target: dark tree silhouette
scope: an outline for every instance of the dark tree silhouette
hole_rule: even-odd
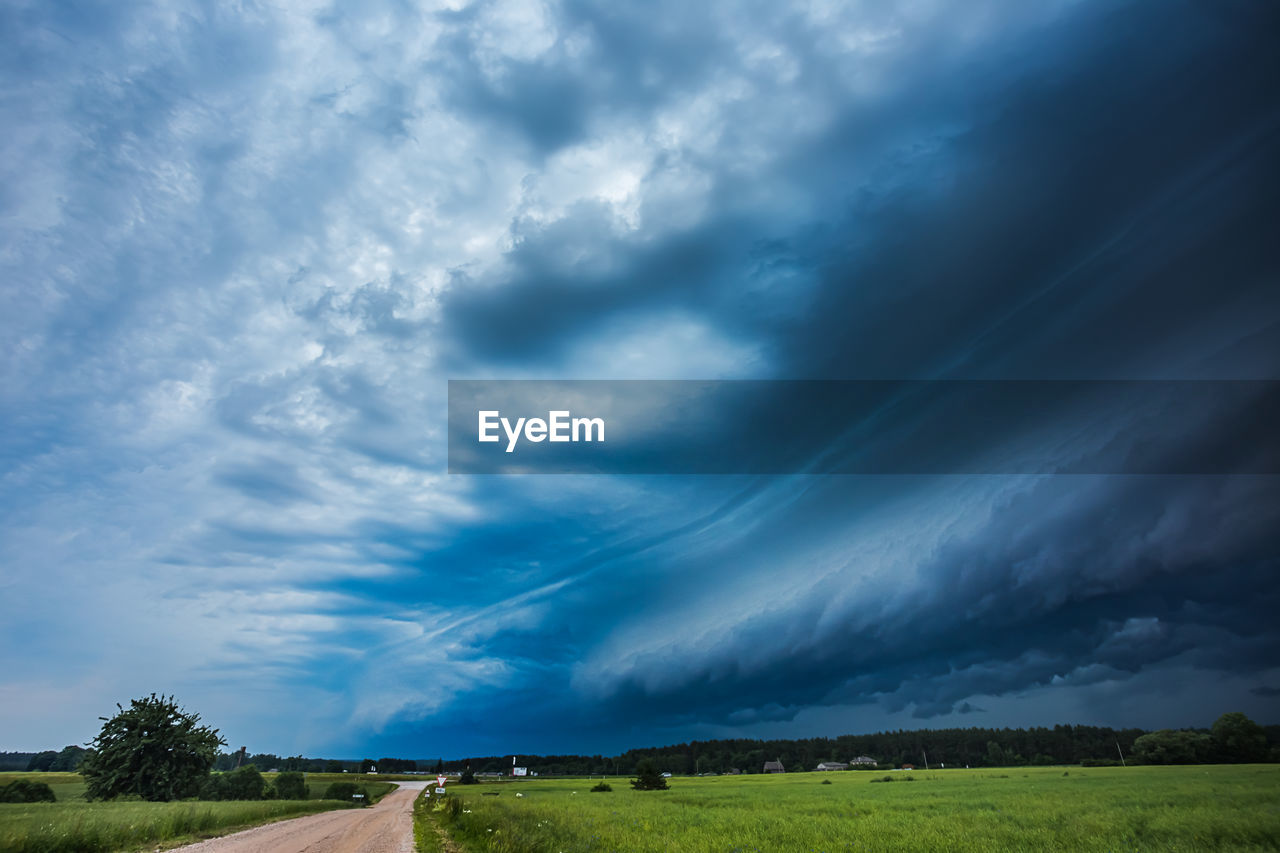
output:
[[[1242,712],[1229,712],[1224,714],[1213,724],[1211,732],[1213,748],[1218,760],[1230,763],[1262,762],[1267,760],[1269,751],[1265,731]]]
[[[666,778],[662,776],[653,760],[648,758],[639,760],[636,768],[637,778],[631,780],[631,786],[636,790],[665,790],[669,788]]]

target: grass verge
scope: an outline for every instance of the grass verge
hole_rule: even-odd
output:
[[[159,844],[167,846],[217,835],[268,822],[348,806],[332,801],[306,800],[302,801],[172,802],[168,803],[137,802],[49,803],[22,805],[0,805],[0,849],[8,853],[107,853],[153,849]]]

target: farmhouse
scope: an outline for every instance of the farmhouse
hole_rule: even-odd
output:
[[[822,762],[817,765],[816,770],[819,771],[839,771],[848,769],[848,764],[840,762]]]
[[[765,762],[763,770],[764,773],[785,773],[785,770],[780,760],[778,760]]]
[[[863,755],[864,756],[859,756],[851,760],[850,764],[854,766],[873,766],[877,764],[876,759]]]

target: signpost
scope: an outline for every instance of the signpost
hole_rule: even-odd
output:
[[[443,775],[439,775],[436,777],[437,781],[437,786],[435,790],[436,795],[446,795],[446,790],[447,776]]]

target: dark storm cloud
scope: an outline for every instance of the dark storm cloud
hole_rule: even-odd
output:
[[[729,329],[772,337],[784,356],[781,371],[801,376],[901,378],[938,375],[1071,376],[1164,375],[1171,367],[1153,359],[1163,342],[1187,339],[1202,357],[1254,334],[1238,318],[1252,315],[1260,329],[1276,322],[1268,284],[1278,274],[1266,224],[1274,218],[1280,174],[1268,153],[1280,128],[1280,116],[1270,95],[1280,74],[1265,36],[1269,12],[1257,3],[1225,10],[1187,3],[1172,12],[1137,3],[1117,10],[1087,7],[1023,43],[1007,45],[988,59],[964,58],[964,68],[903,58],[900,98],[850,105],[814,140],[757,175],[739,175],[729,163],[709,166],[716,182],[715,207],[694,230],[639,244],[610,233],[605,219],[589,208],[519,238],[505,279],[485,287],[456,287],[447,297],[445,326],[472,356],[545,359],[614,313],[663,305],[695,306]],[[749,286],[749,270],[775,264],[800,269],[818,278],[812,293],[792,293],[807,309],[798,321],[770,325]],[[742,186],[775,180],[810,196],[828,219],[797,221],[766,215],[743,219]],[[610,270],[605,276],[555,261],[585,244]],[[1277,368],[1272,352],[1263,364],[1218,366],[1260,376]],[[614,97],[625,105],[633,94],[621,88]]]
[[[675,305],[704,309],[708,308],[706,290],[725,276],[743,247],[736,235],[740,223],[720,222],[659,240],[657,245],[637,245],[612,233],[600,209],[583,204],[566,217],[522,240],[507,258],[519,272],[512,280],[495,287],[464,280],[456,281],[448,299],[444,328],[457,338],[468,358],[481,357],[504,365],[549,359],[571,346],[579,335],[619,314]],[[599,271],[574,257],[583,246],[598,263]]]
[[[613,725],[677,725],[695,720],[734,724],[789,719],[808,706],[874,703],[924,719],[963,709],[972,695],[1005,695],[1043,686],[1074,687],[1127,676],[1174,659],[1207,671],[1251,673],[1270,667],[1280,650],[1269,616],[1280,602],[1273,580],[1277,565],[1268,533],[1280,519],[1280,499],[1268,477],[1222,480],[1161,478],[1092,478],[1087,486],[1052,478],[1002,503],[981,531],[947,541],[923,564],[909,591],[899,587],[832,605],[844,580],[814,583],[800,604],[750,613],[725,613],[732,625],[708,644],[699,617],[716,614],[714,594],[682,632],[653,619],[655,652],[613,673],[604,703]],[[579,611],[558,640],[548,624],[537,638],[520,633],[489,646],[530,661],[543,661],[590,644],[593,632],[609,629]],[[654,580],[614,569],[607,580],[620,596],[655,615],[664,608],[638,596]],[[842,500],[837,488],[826,487],[812,505]],[[809,502],[777,524],[804,523]],[[673,573],[706,571],[688,563]]]
[[[1221,14],[1204,5],[1186,6],[1166,17],[1147,5],[1109,13],[1088,9],[1047,47],[1061,59],[1052,71],[1005,79],[986,77],[977,120],[945,147],[944,187],[905,187],[858,201],[850,222],[876,234],[872,248],[823,263],[823,285],[805,336],[792,344],[795,363],[823,373],[1100,376],[1168,371],[1169,341],[1203,350],[1216,337],[1253,330],[1215,328],[1255,311],[1259,328],[1277,321],[1267,283],[1278,274],[1265,223],[1275,214],[1280,176],[1267,152],[1280,128],[1280,115],[1261,80],[1280,80],[1275,59],[1258,38],[1254,16]],[[1224,371],[1269,375],[1277,369],[1274,351],[1263,365],[1222,365]]]
[[[917,62],[900,99],[850,108],[807,146],[775,162],[786,186],[803,188],[828,218],[816,221],[743,214],[730,170],[716,173],[718,205],[697,227],[653,243],[615,234],[588,210],[520,235],[506,277],[450,291],[445,325],[468,354],[507,363],[548,362],[610,316],[667,305],[702,313],[731,334],[770,338],[781,375],[905,377],[1275,376],[1280,357],[1262,341],[1280,325],[1274,287],[1280,264],[1268,231],[1280,208],[1273,148],[1280,122],[1273,97],[1278,67],[1264,35],[1276,14],[1257,3],[1233,6],[1131,4],[1119,9],[1081,8],[1035,37],[943,71]],[[918,565],[915,580],[889,597],[855,596],[844,611],[830,612],[841,585],[797,578],[800,600],[769,609],[726,612],[722,629],[664,644],[619,664],[598,696],[619,723],[779,720],[815,705],[873,703],[923,719],[974,710],[967,697],[1101,683],[1176,661],[1210,672],[1257,673],[1274,665],[1280,646],[1267,615],[1278,604],[1270,529],[1280,520],[1280,497],[1271,478],[1065,479],[1037,486],[996,509],[979,534],[954,539]],[[539,637],[493,638],[489,647],[543,662],[593,646],[615,616],[605,607],[594,630],[592,616],[578,616],[568,646],[550,618]],[[799,308],[770,319],[743,283],[750,268],[782,268],[812,282],[792,290]],[[732,569],[668,554],[678,569],[740,587]],[[635,619],[665,631],[660,604],[640,604]],[[797,514],[791,521],[820,542],[830,529]],[[825,490],[834,506],[848,499],[833,485]],[[614,571],[610,582],[626,589],[627,573]]]

